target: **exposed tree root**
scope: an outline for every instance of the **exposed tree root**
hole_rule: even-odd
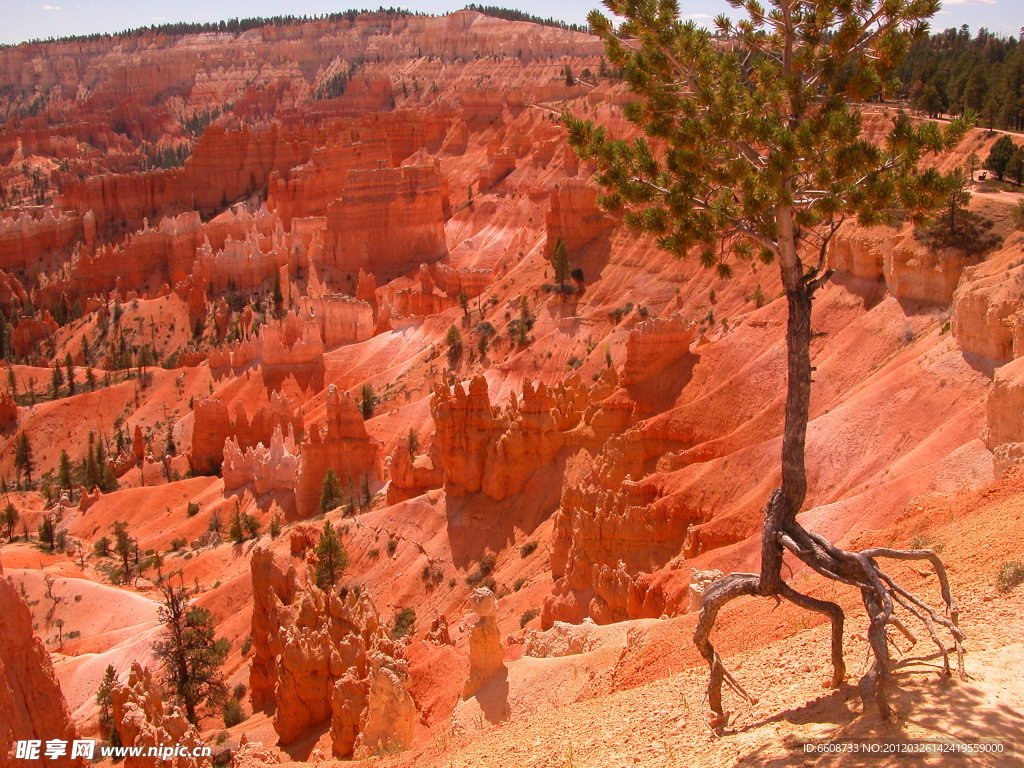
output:
[[[806,530],[796,522],[781,491],[775,491],[769,502],[762,531],[762,570],[760,575],[741,573],[730,574],[710,584],[703,594],[701,615],[693,639],[710,667],[708,699],[713,715],[710,725],[719,732],[727,725],[727,716],[722,704],[722,685],[723,681],[751,704],[755,701],[727,671],[709,639],[718,613],[729,601],[742,596],[757,596],[788,600],[798,606],[825,615],[832,624],[831,657],[833,672],[830,686],[839,687],[846,675],[843,653],[844,612],[838,604],[814,598],[796,591],[780,578],[784,550],[789,552],[822,576],[860,589],[869,620],[868,639],[873,659],[871,666],[859,683],[860,693],[866,710],[873,705],[885,721],[892,715],[886,691],[894,668],[889,653],[888,627],[892,626],[913,645],[917,640],[905,624],[906,616],[912,617],[924,626],[943,661],[943,674],[951,677],[950,653],[955,651],[959,676],[965,680],[963,634],[958,625],[958,606],[950,590],[947,574],[940,558],[932,550],[902,550],[874,548],[858,552],[849,552],[836,547],[823,537]],[[944,607],[940,612],[898,584],[879,566],[878,559],[887,559],[907,561],[929,560],[938,578]],[[902,618],[894,612],[898,608],[906,613]],[[946,634],[952,639],[945,642],[941,636]]]

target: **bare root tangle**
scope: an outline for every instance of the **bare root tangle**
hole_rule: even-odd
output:
[[[701,614],[694,636],[695,643],[710,667],[708,698],[713,715],[710,723],[719,733],[728,724],[728,717],[722,705],[722,682],[726,683],[750,704],[756,702],[728,672],[710,641],[710,635],[719,612],[729,601],[742,596],[758,596],[785,599],[803,608],[825,615],[831,622],[832,687],[838,687],[847,675],[842,651],[844,613],[840,605],[801,594],[780,579],[783,551],[788,551],[822,576],[859,589],[869,619],[868,638],[873,662],[858,684],[865,709],[874,706],[885,721],[892,716],[887,694],[893,666],[890,658],[888,628],[893,627],[914,645],[918,640],[905,624],[906,617],[895,614],[897,608],[923,624],[943,660],[943,675],[951,676],[950,651],[956,651],[958,675],[965,680],[963,634],[958,625],[959,609],[950,589],[948,577],[941,559],[932,550],[899,550],[878,547],[855,553],[839,549],[823,537],[806,530],[787,513],[785,496],[776,490],[767,505],[762,533],[762,571],[761,575],[738,573],[730,574],[709,585],[703,594]],[[938,578],[944,608],[941,612],[905,589],[879,567],[877,560],[883,558],[906,561],[926,560],[931,563]],[[951,643],[941,640],[943,630],[951,637]]]

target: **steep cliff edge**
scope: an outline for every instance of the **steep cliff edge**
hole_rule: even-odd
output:
[[[31,612],[11,580],[5,577],[0,563],[0,757],[5,765],[15,765],[24,761],[15,759],[17,741],[40,740],[39,762],[64,768],[84,768],[85,762],[80,758],[70,758],[71,742],[76,738],[76,731],[54,673],[50,657],[42,642],[33,632]],[[65,753],[49,760],[43,753],[44,742],[55,739],[67,742]]]

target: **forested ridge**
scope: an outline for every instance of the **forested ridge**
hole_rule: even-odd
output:
[[[965,26],[931,35],[914,43],[895,73],[904,90],[902,95],[931,116],[943,114],[960,114],[969,109],[978,113],[980,124],[986,127],[1019,130],[1024,129],[1024,39],[994,34],[983,28],[973,37]]]

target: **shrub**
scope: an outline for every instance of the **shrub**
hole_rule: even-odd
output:
[[[487,586],[486,580],[490,575],[493,570],[496,563],[496,554],[487,552],[478,564],[475,570],[466,577],[466,583],[471,586],[479,584],[483,586]],[[490,584],[494,583],[494,579],[489,579]]]
[[[199,513],[200,509],[200,504],[194,501],[188,503],[187,508],[187,513],[189,517],[192,517]]]
[[[410,607],[406,607],[401,609],[395,616],[392,631],[392,635],[395,639],[399,639],[409,634],[413,631],[416,617],[416,613],[414,609]]]
[[[245,695],[247,689],[245,683],[239,683],[234,686],[232,694],[235,700],[241,701]]]
[[[390,556],[393,556],[397,550],[398,543],[396,539],[393,538],[388,540],[386,547],[387,554]]]
[[[463,347],[461,335],[456,327],[451,325],[446,335],[445,341],[448,347],[448,357],[451,364],[453,365],[461,358]]]
[[[528,623],[538,616],[540,612],[538,608],[531,608],[521,614],[519,623],[521,628],[525,628]]]
[[[235,698],[229,698],[223,707],[222,714],[224,725],[229,728],[245,721],[247,717],[239,701]]]
[[[520,554],[522,558],[525,558],[532,554],[538,547],[538,542],[534,539],[523,544],[520,548]]]
[[[1003,564],[998,573],[997,578],[997,586],[1000,592],[1008,592],[1024,582],[1024,563],[1017,561],[1011,561]]]
[[[525,586],[527,579],[524,577],[520,577],[514,582],[513,587],[514,592],[518,591]]]
[[[177,552],[185,548],[187,541],[183,538],[174,538],[170,544],[169,551]]]

